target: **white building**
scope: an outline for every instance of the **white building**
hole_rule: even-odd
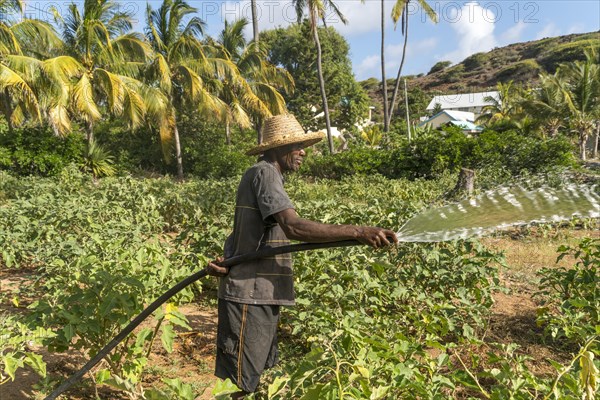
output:
[[[423,127],[430,126],[433,130],[449,124],[458,126],[466,133],[476,133],[482,130],[479,126],[475,125],[475,114],[472,112],[448,110],[444,110],[419,124],[418,127]]]
[[[448,95],[434,96],[430,102],[426,109],[431,116],[436,108],[436,107],[442,110],[451,111],[472,112],[477,119],[481,114],[482,108],[491,103],[485,101],[485,97],[491,97],[500,102],[499,92],[495,91],[488,91],[490,92],[468,93]]]

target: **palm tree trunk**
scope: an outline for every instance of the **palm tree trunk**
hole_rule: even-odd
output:
[[[174,125],[174,132],[175,146],[176,152],[177,174],[177,179],[181,181],[182,180],[184,179],[182,161],[182,154],[179,135],[179,134],[176,122]]]
[[[587,157],[586,150],[587,138],[588,136],[586,132],[580,132],[579,138],[580,154],[582,161],[586,161]]]
[[[230,125],[229,121],[226,121],[226,143],[229,147],[231,144],[231,134]]]
[[[86,124],[86,140],[88,144],[88,146],[93,142],[94,138],[94,126],[92,121],[91,121]]]
[[[596,121],[596,127],[595,140],[593,149],[592,158],[597,159],[598,157],[598,149],[600,138],[600,121]]]
[[[384,132],[388,134],[389,130],[388,105],[387,83],[386,79],[385,66],[385,9],[384,5],[386,0],[381,0],[381,59],[382,81],[383,110],[384,116]]]
[[[405,37],[402,56],[401,63],[398,70],[395,86],[389,108],[388,125],[391,123],[393,112],[399,89],[400,83],[401,74],[403,66],[405,60],[407,44],[408,36],[408,3],[407,1],[405,8],[403,16],[404,20],[404,24],[405,32],[404,30]]]
[[[258,17],[257,15],[256,0],[251,0],[251,12],[252,16],[253,32],[253,38],[255,43],[258,44],[259,40]]]
[[[262,120],[260,119],[259,118],[256,124],[257,138],[257,144],[261,145],[263,141],[262,132]]]
[[[331,125],[327,100],[325,89],[325,85],[322,68],[322,51],[319,37],[318,32],[316,25],[313,30],[313,35],[317,49],[317,68],[319,81],[322,100],[323,106],[323,110],[326,123],[327,135],[330,154],[334,153],[333,141],[331,131]]]

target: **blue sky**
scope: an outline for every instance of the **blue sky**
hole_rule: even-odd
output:
[[[427,1],[438,13],[439,23],[435,24],[428,20],[423,11],[416,5],[410,9],[408,53],[403,74],[427,73],[434,63],[444,60],[459,62],[469,55],[514,43],[573,33],[596,32],[600,29],[600,2],[595,0],[555,0],[533,1],[500,0],[496,1],[434,1]],[[380,26],[381,0],[337,0],[336,3],[349,21],[346,26],[333,15],[326,15],[327,25],[334,26],[350,43],[353,68],[357,79],[362,80],[371,77],[380,78]],[[233,20],[242,16],[250,18],[250,1],[188,0],[189,4],[199,9],[199,16],[208,23],[208,33],[215,36],[222,29],[224,19]],[[259,26],[261,30],[288,25],[295,22],[295,10],[290,0],[257,0],[260,15]],[[403,40],[399,26],[396,31],[390,18],[386,23],[386,69],[388,78],[395,76],[401,59]],[[48,18],[41,10],[53,5],[60,9],[72,1],[27,0],[28,14]],[[136,29],[140,30],[143,26],[146,1],[120,1],[122,8],[135,12],[139,19]],[[386,13],[390,14],[394,1],[385,1]],[[156,9],[162,1],[150,0],[150,5]],[[248,26],[247,37],[251,37],[251,27]]]

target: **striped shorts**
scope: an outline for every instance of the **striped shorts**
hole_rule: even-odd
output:
[[[279,318],[279,305],[251,305],[231,302],[219,298],[218,306],[217,349],[215,375],[223,380],[228,378],[242,390],[248,393],[254,392],[259,384],[260,377],[263,371],[274,366],[278,362],[277,339],[277,329]]]

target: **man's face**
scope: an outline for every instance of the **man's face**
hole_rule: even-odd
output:
[[[293,171],[298,171],[302,163],[306,153],[302,146],[298,144],[292,144],[278,149],[277,154],[277,161],[282,171],[282,172]]]

